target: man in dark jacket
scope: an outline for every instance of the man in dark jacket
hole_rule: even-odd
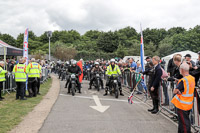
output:
[[[79,66],[77,66],[77,62],[75,61],[73,61],[72,64],[68,69],[68,73],[72,73],[78,75],[82,74],[81,73],[81,70]],[[78,76],[76,81],[79,92],[80,94],[81,92],[81,85],[79,81]],[[70,79],[68,79],[66,83],[65,88],[67,88],[67,86],[70,81]],[[69,83],[68,92],[69,94],[70,92],[70,85]]]
[[[171,58],[168,63],[167,70],[167,72],[170,77],[174,75],[174,71],[176,66],[173,61],[173,58]]]
[[[152,81],[150,86],[151,88],[152,97],[153,105],[153,109],[149,109],[147,110],[153,114],[156,114],[159,110],[159,88],[161,80],[162,72],[161,67],[159,63],[160,59],[160,57],[156,56],[155,55],[152,59],[153,64],[154,66],[154,70],[155,68],[154,74],[152,78]]]

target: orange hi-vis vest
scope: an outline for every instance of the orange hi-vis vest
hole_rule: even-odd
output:
[[[181,83],[179,82],[183,81],[184,88],[184,92],[181,94],[176,94],[172,100],[171,102],[178,108],[182,110],[183,110],[187,111],[192,109],[193,105],[194,93],[195,84],[195,80],[193,76],[189,75],[187,76],[186,76],[181,79],[180,79],[178,83]]]

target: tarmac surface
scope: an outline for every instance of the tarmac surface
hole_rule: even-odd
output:
[[[76,93],[75,97],[70,94],[67,94],[67,90],[64,86],[66,81],[60,81],[60,85],[61,89],[57,100],[39,132],[40,133],[125,133],[129,132],[134,133],[173,133],[177,132],[177,125],[162,115],[160,114],[152,114],[147,111],[149,107],[144,103],[134,98],[134,103],[130,105],[127,101],[128,94],[121,96],[117,99],[113,96],[109,95],[107,96],[103,96],[104,90],[100,90],[98,93],[94,88],[92,90],[88,90],[89,85],[89,81],[83,80],[82,87],[82,94]]]

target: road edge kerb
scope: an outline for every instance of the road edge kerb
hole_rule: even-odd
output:
[[[37,133],[39,131],[51,110],[59,95],[60,89],[60,81],[55,77],[57,76],[51,75],[52,81],[52,85],[48,92],[44,97],[42,101],[37,105],[36,105],[32,111],[28,113],[28,115],[24,117],[23,121],[19,123],[16,127],[9,132],[10,133]]]

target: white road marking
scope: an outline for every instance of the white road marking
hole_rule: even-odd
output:
[[[105,101],[111,101],[120,102],[124,102],[128,103],[128,100],[114,99],[103,98],[99,98],[100,100]],[[73,96],[73,97],[80,98],[85,99],[89,99],[93,100],[93,97],[81,96]],[[133,101],[133,105],[135,103],[136,104],[140,104],[144,102]],[[71,95],[62,94],[58,94],[62,96],[72,97]]]
[[[96,106],[89,106],[92,108],[102,113],[106,111],[110,106],[102,106],[102,105],[97,95],[93,95],[93,98],[96,104]]]

